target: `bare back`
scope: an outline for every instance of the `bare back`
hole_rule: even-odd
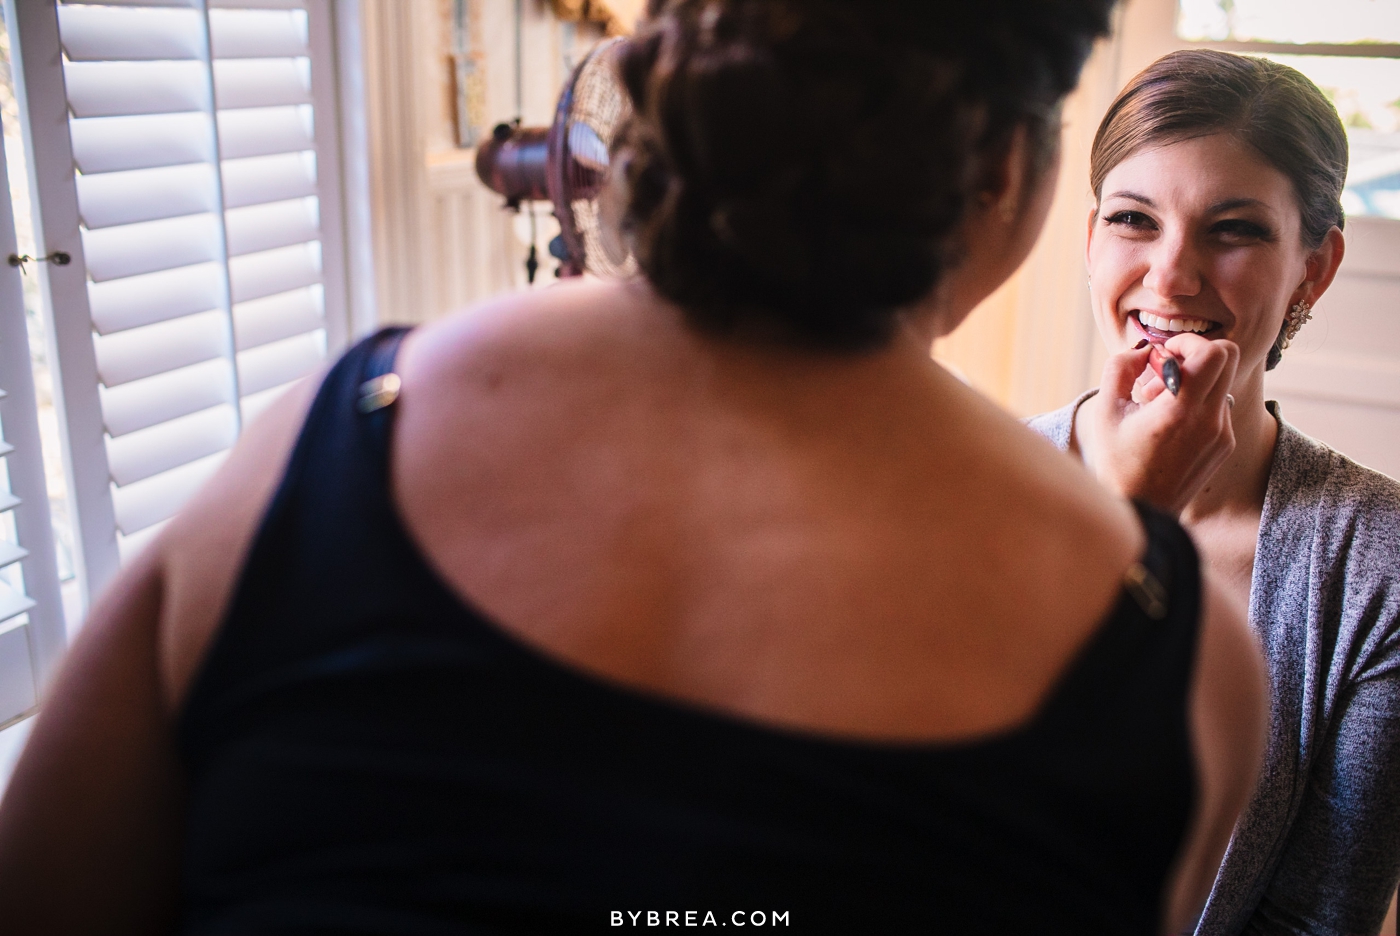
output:
[[[399,359],[404,383],[395,449],[395,491],[406,523],[429,558],[456,589],[521,638],[577,666],[612,679],[748,717],[829,733],[900,739],[943,739],[989,732],[1023,720],[1111,606],[1123,570],[1141,550],[1141,533],[1127,505],[1057,481],[1019,427],[907,346],[862,356],[825,356],[725,345],[698,338],[638,288],[592,287],[550,295],[524,324],[498,319],[463,321],[411,337]]]

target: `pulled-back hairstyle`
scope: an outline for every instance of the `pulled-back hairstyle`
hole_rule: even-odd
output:
[[[1340,199],[1347,172],[1349,153],[1345,130],[1334,106],[1314,83],[1292,67],[1268,60],[1212,50],[1183,50],[1163,56],[1131,80],[1110,107],[1098,129],[1091,153],[1090,181],[1096,201],[1101,200],[1103,180],[1122,161],[1142,149],[1224,132],[1248,144],[1263,160],[1289,178],[1300,210],[1302,240],[1311,250],[1320,247],[1331,227],[1344,228],[1345,218]],[[1281,360],[1286,322],[1266,360],[1266,369],[1273,369]]]
[[[624,221],[641,268],[658,291],[682,307],[692,326],[714,334],[738,334],[818,347],[851,350],[880,345],[892,334],[898,310],[928,295],[957,255],[955,234],[973,195],[988,186],[1018,126],[1028,127],[1038,175],[1057,143],[1059,102],[1073,88],[1094,38],[1106,32],[1113,0],[984,0],[975,4],[920,0],[651,0],[647,19],[621,55],[620,69],[636,111],[618,146],[628,187]]]

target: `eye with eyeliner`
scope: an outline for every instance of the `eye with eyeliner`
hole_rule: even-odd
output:
[[[1245,240],[1272,241],[1274,236],[1271,229],[1256,222],[1237,218],[1220,220],[1211,227],[1212,232],[1232,239]]]
[[[1110,226],[1126,228],[1130,230],[1154,230],[1156,226],[1155,222],[1143,212],[1132,210],[1122,210],[1108,214],[1103,221]]]

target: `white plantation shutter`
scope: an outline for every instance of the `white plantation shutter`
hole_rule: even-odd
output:
[[[20,270],[0,262],[0,728],[33,711],[38,694],[65,646],[65,631],[41,452]],[[16,240],[8,187],[0,184],[0,260],[16,253]],[[0,180],[7,178],[3,150],[0,146]]]
[[[145,0],[138,2],[15,4],[44,248],[71,251],[73,264],[46,269],[87,587],[99,587],[125,558],[141,547],[219,465],[245,423],[346,341],[330,0]],[[62,93],[40,87],[42,68],[61,61]]]

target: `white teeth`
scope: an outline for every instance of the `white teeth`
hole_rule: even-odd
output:
[[[1201,333],[1209,331],[1215,324],[1206,320],[1168,318],[1160,317],[1144,311],[1138,311],[1139,320],[1144,326],[1167,332],[1176,332],[1187,331]]]

